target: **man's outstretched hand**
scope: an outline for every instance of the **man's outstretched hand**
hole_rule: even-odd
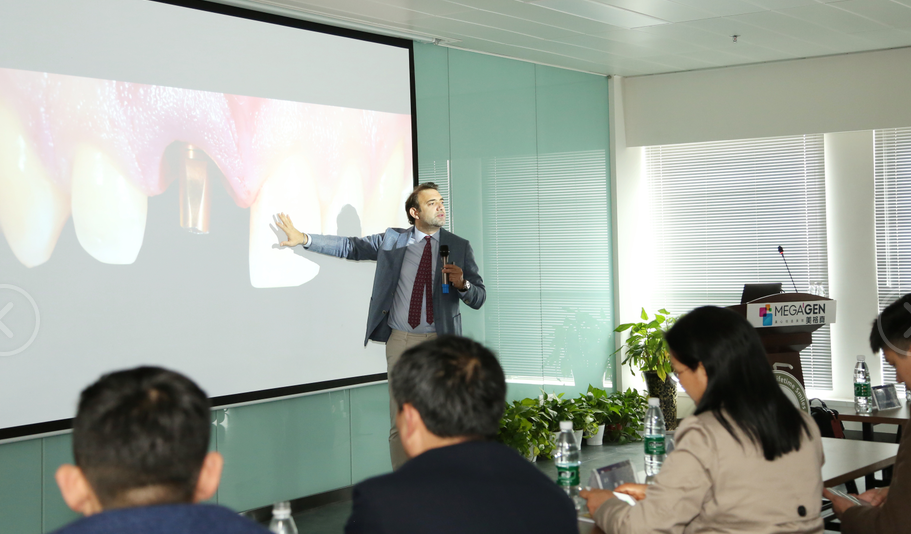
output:
[[[275,219],[276,225],[286,234],[287,240],[280,243],[281,246],[286,246],[291,247],[303,244],[305,244],[308,240],[307,236],[295,228],[289,216],[283,213],[278,213]]]

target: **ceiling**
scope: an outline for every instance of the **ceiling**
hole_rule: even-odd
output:
[[[428,42],[437,39],[441,45],[606,75],[638,76],[911,46],[911,0],[216,0],[223,3]]]

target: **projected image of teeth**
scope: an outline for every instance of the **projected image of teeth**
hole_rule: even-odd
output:
[[[411,117],[405,115],[169,87],[0,68],[0,229],[17,260],[30,269],[48,261],[70,216],[79,246],[99,263],[129,265],[139,257],[147,231],[149,200],[176,186],[180,205],[173,224],[202,240],[220,228],[211,211],[213,195],[224,189],[239,209],[249,209],[250,233],[236,238],[249,243],[250,283],[257,288],[298,286],[316,277],[319,268],[302,256],[276,246],[279,240],[270,225],[273,213],[288,212],[301,230],[314,233],[337,233],[340,213],[353,207],[363,236],[402,223],[401,203],[411,184]]]

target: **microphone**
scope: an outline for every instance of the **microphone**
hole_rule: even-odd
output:
[[[791,274],[784,255],[784,251],[782,247],[779,245],[778,247],[778,251],[782,258],[785,264],[788,273],[795,291],[795,293],[798,292],[796,285]]]
[[[448,264],[449,253],[449,249],[448,245],[440,245],[439,252],[444,266]],[[444,272],[442,275],[442,293],[447,294],[449,293],[450,283],[448,274]]]

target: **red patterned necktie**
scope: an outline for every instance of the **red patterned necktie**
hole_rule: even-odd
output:
[[[417,272],[412,293],[408,317],[408,323],[413,328],[417,328],[421,323],[420,317],[422,296],[426,293],[426,315],[428,324],[433,324],[432,288],[431,257],[432,251],[431,236],[425,236],[425,246]]]

